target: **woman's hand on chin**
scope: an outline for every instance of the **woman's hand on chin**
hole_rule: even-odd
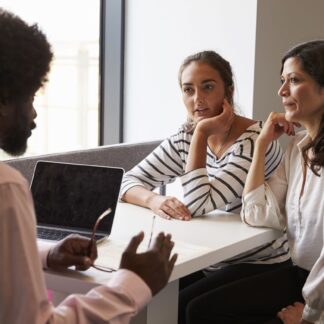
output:
[[[212,117],[200,120],[196,127],[196,131],[203,132],[207,138],[213,135],[221,136],[229,132],[231,128],[235,116],[233,107],[230,105],[226,99],[224,99],[223,106],[223,111],[219,115]]]
[[[289,136],[294,136],[295,134],[295,126],[299,126],[298,124],[287,121],[284,113],[271,112],[265,123],[259,136],[257,140],[258,143],[262,143],[266,145],[270,144],[273,141],[278,139],[281,135],[285,133]]]

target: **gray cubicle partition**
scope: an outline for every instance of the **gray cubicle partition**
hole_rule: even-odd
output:
[[[152,142],[147,142],[128,144],[119,144],[102,146],[97,148],[80,150],[61,153],[42,155],[24,158],[20,158],[3,161],[6,163],[19,170],[26,178],[30,182],[32,178],[34,167],[37,161],[41,160],[45,160],[61,162],[65,162],[85,164],[100,165],[118,167],[122,167],[127,171],[129,170],[144,158],[159,145],[162,141],[150,141]]]

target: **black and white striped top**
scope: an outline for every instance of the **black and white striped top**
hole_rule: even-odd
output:
[[[181,129],[174,135],[165,140],[149,155],[131,170],[126,173],[123,179],[121,191],[121,196],[133,186],[143,186],[150,190],[174,182],[179,176],[184,192],[184,202],[191,212],[192,216],[202,215],[213,210],[218,209],[239,214],[242,206],[241,198],[247,174],[252,161],[255,141],[260,133],[263,123],[257,122],[249,127],[222,156],[219,160],[208,147],[207,154],[206,168],[198,169],[185,173],[185,168],[192,136]],[[240,263],[244,262],[263,263],[274,263],[283,261],[289,258],[287,241],[285,235],[277,240],[232,259],[227,263]],[[278,142],[274,141],[269,146],[266,153],[265,175],[267,179],[278,166],[282,158],[282,150]]]
[[[216,209],[224,210],[229,212],[240,213],[241,205],[241,197],[245,181],[253,156],[254,144],[262,126],[262,122],[258,122],[249,127],[234,143],[219,160],[208,147],[206,168],[198,169],[185,173],[185,168],[188,157],[189,146],[191,141],[192,135],[181,130],[176,134],[163,141],[155,150],[136,166],[131,170],[125,174],[122,185],[121,194],[123,194],[132,187],[140,185],[152,190],[157,187],[171,183],[179,176],[184,192],[184,201],[193,216],[200,215]],[[282,151],[278,142],[273,142],[269,147],[266,154],[266,178],[274,171],[280,162],[282,157]]]

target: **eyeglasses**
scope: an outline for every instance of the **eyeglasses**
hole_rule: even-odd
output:
[[[103,212],[97,219],[93,228],[92,232],[91,239],[89,247],[89,254],[90,254],[94,243],[95,244],[96,244],[96,240],[95,238],[97,229],[102,220],[109,215],[112,211],[112,210],[113,209],[109,208]],[[112,272],[117,271],[114,269],[109,267],[94,265],[96,264],[92,264],[91,267],[104,272]]]
[[[97,219],[92,231],[91,239],[89,247],[89,255],[91,251],[93,244],[97,244],[96,243],[95,237],[97,229],[101,221],[106,217],[112,212],[112,208],[109,208],[103,212]],[[100,266],[93,264],[90,266],[100,271],[111,273],[117,270],[109,267],[101,266]],[[156,215],[154,214],[153,216],[151,228],[150,235],[147,248],[149,248],[151,244],[155,227]]]
[[[151,228],[150,235],[147,248],[148,250],[150,246],[152,241],[154,229],[155,225],[156,215],[155,213],[153,216]]]

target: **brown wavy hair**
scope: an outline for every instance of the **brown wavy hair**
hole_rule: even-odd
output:
[[[303,43],[298,45],[289,50],[282,59],[281,74],[282,72],[284,63],[288,58],[297,57],[301,62],[303,70],[310,75],[319,86],[323,89],[324,87],[324,40],[316,40]],[[306,164],[311,168],[312,172],[318,176],[320,176],[319,172],[324,165],[324,113],[322,116],[320,125],[317,133],[314,139],[312,139],[310,143],[303,147],[302,152],[303,158]],[[312,153],[312,157],[310,159],[308,155],[310,149]]]

